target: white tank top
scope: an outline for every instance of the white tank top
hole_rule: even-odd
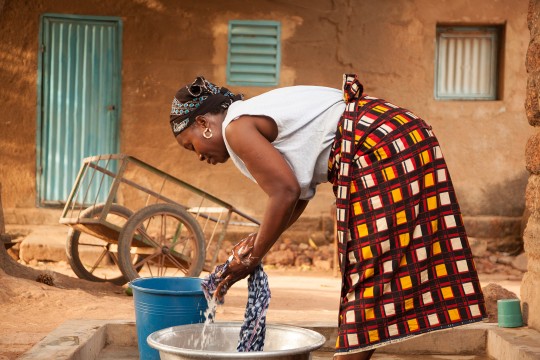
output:
[[[224,140],[231,159],[239,170],[247,177],[255,181],[243,162],[231,149],[225,135],[225,129],[233,121],[242,115],[265,116],[274,120],[277,124],[278,134],[272,144],[283,156],[290,166],[297,179],[301,189],[300,199],[309,200],[315,195],[316,185],[327,181],[328,158],[335,135],[337,124],[345,108],[342,91],[326,87],[312,86],[294,86],[276,89],[244,101],[235,101],[229,108],[222,126]]]

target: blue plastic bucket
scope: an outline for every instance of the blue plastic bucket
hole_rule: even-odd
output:
[[[159,352],[147,345],[147,337],[155,331],[174,326],[205,322],[204,313],[208,306],[201,287],[201,279],[185,277],[154,277],[152,278],[139,278],[129,282],[133,292],[136,321],[136,326],[140,359],[149,360],[160,360]]]

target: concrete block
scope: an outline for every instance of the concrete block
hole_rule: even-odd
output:
[[[409,339],[405,341],[387,345],[377,350],[377,353],[394,354],[443,354],[447,355],[470,354],[480,354],[484,353],[487,339],[487,331],[497,326],[495,324],[479,323],[457,327],[442,331],[429,332],[429,333]],[[295,325],[310,329],[318,332],[325,336],[327,341],[319,351],[326,351],[330,352],[334,350],[337,336],[337,328],[335,325],[311,323],[307,322],[305,323],[299,323]],[[452,342],[447,340],[452,338]]]
[[[429,332],[423,335],[413,337],[409,340],[388,345],[380,349],[380,352],[391,354],[420,354],[424,355],[435,354],[455,355],[464,354],[480,354],[484,353],[488,330],[493,328],[493,324],[479,323],[439,331]]]
[[[65,246],[68,231],[68,227],[61,225],[55,226],[38,226],[30,227],[31,231],[21,242],[19,256],[24,262],[28,263],[33,260],[38,261],[67,261]]]
[[[524,327],[518,328],[494,328],[488,331],[486,353],[492,358],[498,360],[538,360],[540,357],[540,333],[532,329]]]
[[[139,360],[139,352],[137,347],[125,347],[113,345],[107,345],[101,352],[98,358],[93,360]]]
[[[110,322],[106,324],[107,344],[113,344],[117,346],[132,347],[137,347],[138,343],[136,325],[133,321],[118,321],[116,322]]]
[[[106,328],[103,326],[95,327],[91,328],[89,332],[94,333],[83,346],[77,348],[74,353],[70,360],[81,360],[96,359],[99,355],[102,350],[106,345]]]
[[[72,320],[66,322],[53,331],[18,359],[23,360],[62,359],[77,360],[81,360],[96,359],[105,344],[106,335],[103,321],[95,320]]]

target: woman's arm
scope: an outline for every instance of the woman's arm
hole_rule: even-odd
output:
[[[298,200],[292,215],[289,221],[289,223],[287,227],[288,228],[294,224],[302,214],[309,202],[309,200]]]
[[[226,270],[220,276],[221,280],[216,290],[216,295],[221,298],[232,284],[252,273],[283,232],[300,216],[306,205],[307,201],[299,201],[300,187],[296,178],[287,162],[271,143],[277,137],[277,127],[274,121],[268,118],[253,116],[243,116],[226,126],[226,136],[229,144],[234,151],[241,159],[258,184],[268,197],[262,221],[257,234],[252,234],[237,244],[233,249],[234,261],[230,262]]]
[[[297,180],[290,167],[283,157],[274,147],[271,143],[277,135],[277,126],[271,119],[254,116],[243,116],[228,125],[225,131],[228,142],[231,147],[244,163],[261,188],[268,196],[262,221],[254,245],[251,256],[262,259],[286,228],[296,220],[306,206],[302,203],[298,208],[298,212],[295,211],[300,193],[300,187]]]

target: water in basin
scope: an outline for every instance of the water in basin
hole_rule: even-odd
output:
[[[152,333],[148,338],[148,344],[159,351],[162,360],[201,359],[268,359],[293,360],[308,359],[311,352],[321,347],[326,341],[325,337],[315,331],[293,326],[273,324],[267,324],[264,351],[260,352],[249,352],[245,353],[237,352],[236,348],[242,323],[238,322],[219,322],[207,325],[203,335],[211,340],[202,342],[204,324],[194,324],[177,326],[165,329]]]

